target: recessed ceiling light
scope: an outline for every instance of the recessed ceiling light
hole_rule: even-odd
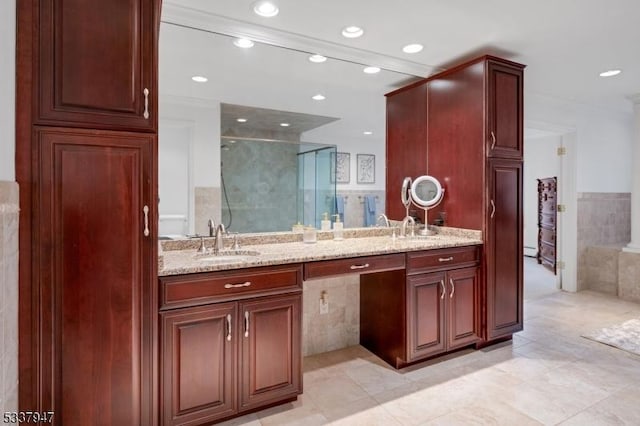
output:
[[[419,44],[410,44],[405,46],[404,46],[402,50],[406,53],[416,53],[420,52],[423,48],[423,45]]]
[[[366,135],[371,135],[374,133],[371,131],[364,131],[363,134]]]
[[[207,78],[203,76],[195,75],[197,76],[193,76],[192,79],[194,82],[203,83],[208,81],[208,78]]]
[[[326,57],[318,54],[314,54],[309,57],[309,61],[316,63],[321,63],[326,61],[327,59]]]
[[[291,125],[288,123],[280,123],[280,126],[284,127],[288,127]]]
[[[245,118],[237,118],[236,121],[242,123],[247,122],[247,119]]]
[[[233,41],[235,46],[242,48],[250,48],[254,46],[254,42],[246,38],[238,38]]]
[[[317,100],[323,100],[327,98],[323,95],[321,94],[317,94],[313,96],[312,99]]]
[[[622,71],[619,69],[611,69],[613,70],[608,70],[599,74],[602,77],[608,77],[615,76],[621,73]]]
[[[370,74],[374,74],[380,72],[381,69],[378,67],[368,66],[370,67],[365,67],[363,70],[364,73]]]
[[[362,28],[355,26],[346,26],[342,31],[342,35],[347,38],[357,38],[363,35],[364,31]]]
[[[273,3],[269,1],[260,1],[255,3],[253,9],[255,13],[261,16],[266,17],[271,17],[276,16],[279,12],[279,8]]]
[[[237,142],[234,140],[230,140],[229,143],[234,144]]]

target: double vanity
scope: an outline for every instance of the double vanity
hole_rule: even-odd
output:
[[[313,286],[314,280],[360,274],[360,343],[397,369],[445,352],[482,342],[482,290],[479,270],[482,240],[480,232],[440,227],[437,234],[429,237],[396,238],[388,227],[345,231],[345,240],[331,240],[331,233],[319,232],[319,242],[312,244],[303,243],[301,234],[277,233],[241,237],[239,249],[225,249],[216,254],[199,252],[197,240],[162,241],[159,263],[161,410],[161,424],[205,424],[295,399],[302,391],[302,378],[303,310],[316,308],[302,305],[303,284]]]

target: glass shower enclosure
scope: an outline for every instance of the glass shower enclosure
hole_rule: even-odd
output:
[[[300,145],[301,150],[298,154],[298,211],[297,215],[299,223],[306,225],[311,225],[319,229],[324,212],[329,215],[329,219],[333,220],[332,216],[335,212],[335,197],[336,193],[335,170],[336,146],[331,146],[304,143]]]

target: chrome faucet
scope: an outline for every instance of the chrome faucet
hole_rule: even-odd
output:
[[[389,226],[390,228],[390,223],[388,217],[383,213],[382,215],[381,213],[377,219],[376,224],[382,219],[383,221],[384,219],[384,226],[388,228]]]
[[[411,231],[410,236],[413,237],[415,236],[415,219],[411,216],[407,215],[403,220],[402,222],[401,231],[401,236],[405,237],[407,236],[407,232],[406,231],[408,223],[411,222]]]
[[[215,228],[216,227],[215,222],[213,219],[209,219],[207,225],[209,229],[209,237],[213,237],[214,236]]]
[[[216,228],[215,233],[214,250],[214,254],[218,254],[220,251],[224,249],[224,245],[223,236],[226,233],[224,225],[221,222]]]

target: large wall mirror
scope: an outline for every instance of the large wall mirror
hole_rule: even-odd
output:
[[[238,47],[234,37],[169,21],[164,16],[160,31],[159,84],[160,94],[159,151],[160,235],[208,234],[207,219],[224,223],[233,232],[287,231],[294,223],[316,224],[325,212],[341,214],[346,227],[370,226],[385,207],[385,93],[410,83],[417,77],[382,69],[374,73],[363,72],[367,65],[327,58],[321,62],[313,62],[310,57],[318,52],[308,52],[255,42],[251,48]]]

